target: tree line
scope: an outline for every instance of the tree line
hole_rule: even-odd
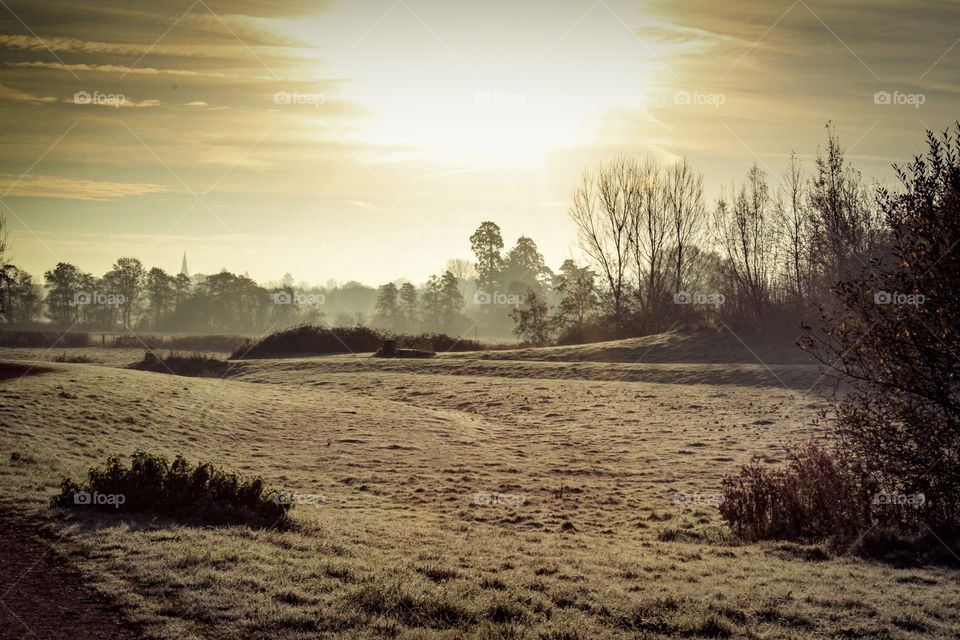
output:
[[[121,257],[100,277],[83,271],[72,263],[62,262],[44,273],[42,284],[36,283],[31,274],[4,259],[6,242],[0,244],[0,318],[9,325],[28,327],[49,323],[61,329],[108,331],[147,331],[257,334],[297,324],[330,322],[344,327],[365,323],[376,291],[355,281],[339,286],[331,282],[325,287],[306,284],[295,285],[289,273],[279,282],[261,285],[246,275],[238,275],[225,270],[209,275],[170,274],[158,267],[147,269],[137,258]]]
[[[741,180],[725,188],[711,207],[705,201],[702,176],[685,159],[665,166],[654,161],[620,157],[584,173],[572,199],[569,213],[576,227],[585,265],[565,262],[549,293],[533,288],[513,313],[516,333],[531,344],[580,342],[648,334],[694,323],[711,322],[743,327],[783,326],[830,299],[832,288],[883,250],[890,233],[884,229],[872,192],[847,158],[835,130],[828,123],[826,141],[809,171],[794,152],[783,175],[773,176],[755,163]]]
[[[670,164],[621,156],[585,172],[572,195],[569,214],[577,230],[582,262],[568,259],[552,271],[532,238],[522,236],[507,250],[499,225],[485,220],[468,239],[474,260],[455,259],[420,286],[400,278],[374,289],[355,282],[339,287],[296,284],[288,273],[282,281],[261,285],[247,276],[228,272],[190,277],[146,267],[133,257],[119,258],[106,274],[97,277],[65,262],[46,272],[42,286],[17,266],[0,261],[0,317],[7,323],[26,324],[42,320],[76,328],[256,333],[306,322],[350,326],[361,324],[403,333],[431,332],[505,337],[513,333],[529,344],[576,343],[648,334],[690,324],[722,322],[731,326],[775,326],[780,319],[791,322],[830,298],[830,287],[874,256],[887,242],[873,198],[860,173],[848,161],[835,130],[828,123],[826,142],[809,168],[793,153],[783,174],[775,177],[757,164],[709,205],[705,202],[703,178],[685,159]]]

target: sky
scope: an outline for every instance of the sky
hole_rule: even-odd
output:
[[[893,183],[892,165],[923,151],[925,130],[942,131],[960,117],[960,2],[944,0],[561,0],[465,2],[461,0],[151,0],[0,0],[0,208],[7,219],[11,261],[38,276],[61,260],[100,275],[121,255],[176,273],[185,251],[193,273],[227,269],[269,282],[289,272],[298,281],[358,280],[373,285],[403,277],[420,283],[451,258],[470,258],[469,235],[485,219],[499,223],[508,247],[522,234],[534,238],[551,267],[580,256],[567,209],[581,172],[622,154],[673,162],[685,156],[704,177],[709,202],[756,163],[776,180],[792,150],[804,160],[808,174],[831,120],[854,163],[869,180]]]

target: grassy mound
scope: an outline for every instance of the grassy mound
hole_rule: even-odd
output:
[[[267,490],[261,478],[246,478],[222,470],[209,463],[191,464],[180,455],[170,463],[162,456],[136,451],[129,467],[117,456],[109,457],[104,467],[90,467],[86,479],[79,483],[70,478],[62,478],[60,493],[53,498],[51,506],[65,508],[90,507],[102,510],[132,512],[149,511],[165,515],[205,518],[218,517],[229,520],[252,521],[275,521],[284,517],[292,505],[279,497],[280,493]]]
[[[376,352],[387,338],[396,338],[400,347],[422,351],[469,351],[482,349],[482,345],[476,341],[462,339],[441,334],[422,334],[414,336],[387,334],[367,327],[327,328],[314,325],[302,325],[274,333],[251,345],[243,345],[234,350],[230,359],[257,358],[267,358],[302,355],[364,353]]]
[[[380,345],[384,336],[377,331],[364,327],[338,328],[329,329],[314,325],[302,325],[273,333],[250,346],[239,346],[231,355],[231,359],[277,357],[290,355],[347,353],[375,351]]]
[[[170,352],[166,357],[162,357],[148,350],[144,355],[144,360],[130,365],[130,368],[140,370],[194,377],[222,377],[228,370],[230,365],[225,361],[198,353],[187,355],[180,354],[176,352]]]

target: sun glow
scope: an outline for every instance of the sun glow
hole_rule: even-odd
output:
[[[538,18],[534,29],[519,30],[504,18],[525,10],[509,3],[464,11],[462,4],[454,7],[402,4],[382,15],[382,4],[346,3],[318,22],[287,24],[287,32],[316,44],[323,55],[315,72],[330,77],[343,77],[342,98],[360,103],[367,112],[354,137],[360,142],[386,147],[400,147],[460,168],[540,167],[549,151],[593,143],[597,120],[609,109],[643,102],[656,63],[621,19],[606,10],[589,10],[577,3],[559,4],[549,16]],[[631,16],[636,11],[631,5],[612,4],[622,15]],[[341,29],[333,33],[327,25],[337,23]],[[353,22],[357,29],[343,29]],[[350,38],[364,33],[360,41]]]

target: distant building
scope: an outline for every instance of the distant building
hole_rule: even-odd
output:
[[[182,264],[180,274],[189,277],[189,273],[186,255],[184,251],[182,260]]]

